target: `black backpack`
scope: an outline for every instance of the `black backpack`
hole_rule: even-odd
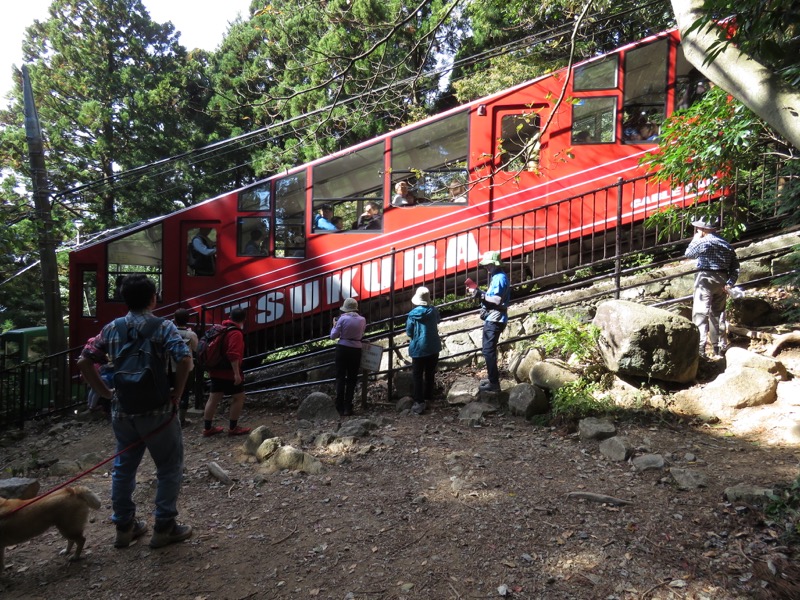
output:
[[[122,346],[114,362],[113,384],[116,398],[122,412],[132,415],[145,413],[163,407],[169,400],[170,389],[166,369],[165,352],[162,345],[153,342],[151,338],[164,321],[160,318],[150,317],[140,331],[128,324],[126,318],[122,317],[114,321]]]

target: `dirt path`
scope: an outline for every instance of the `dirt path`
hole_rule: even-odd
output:
[[[385,406],[367,415],[386,424],[343,454],[316,449],[311,440],[326,427],[299,431],[291,410],[271,411],[251,402],[245,414],[245,425],[266,425],[287,442],[312,452],[326,464],[322,475],[290,473],[262,474],[253,460],[242,454],[240,438],[202,438],[198,425],[185,430],[186,474],[180,503],[181,519],[195,527],[195,536],[185,543],[154,551],[141,542],[123,551],[112,548],[109,468],[99,469],[82,480],[102,497],[105,504],[88,527],[84,561],[69,563],[57,554],[64,544],[55,530],[5,551],[7,567],[0,581],[2,598],[185,598],[194,600],[259,598],[402,599],[487,598],[586,599],[703,598],[710,599],[799,597],[777,593],[775,583],[761,589],[770,565],[786,574],[781,557],[795,553],[780,523],[763,522],[752,509],[722,501],[724,488],[742,482],[768,486],[796,479],[799,448],[739,433],[735,438],[727,427],[705,427],[641,417],[618,422],[618,428],[638,450],[662,454],[669,465],[700,470],[709,478],[706,489],[678,491],[667,470],[636,473],[629,463],[612,463],[600,455],[596,443],[581,443],[576,435],[530,425],[518,417],[496,416],[479,428],[459,424],[456,409],[439,404],[423,417],[402,416]],[[43,464],[93,453],[98,462],[112,452],[112,436],[107,424],[94,422],[66,427],[57,434],[33,433],[3,450],[2,466]],[[154,495],[152,462],[141,468],[137,499],[144,515]],[[567,497],[575,491],[600,493],[631,501],[627,506],[612,506]],[[236,484],[226,487],[208,476],[209,460],[227,469]],[[64,480],[36,470],[44,491]]]

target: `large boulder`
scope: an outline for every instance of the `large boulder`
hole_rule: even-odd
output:
[[[622,300],[611,300],[599,304],[593,323],[601,330],[598,346],[601,356],[607,368],[615,373],[672,382],[685,383],[692,382],[696,378],[699,361],[699,332],[691,321],[665,310]]]

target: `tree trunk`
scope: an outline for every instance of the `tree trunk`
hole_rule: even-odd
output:
[[[750,57],[745,55],[732,45],[728,45],[711,63],[703,64],[713,43],[723,38],[724,29],[703,27],[686,34],[693,23],[703,16],[703,0],[670,0],[682,38],[683,49],[687,60],[712,82],[744,104],[794,146],[800,149],[800,93],[794,91],[773,72]]]

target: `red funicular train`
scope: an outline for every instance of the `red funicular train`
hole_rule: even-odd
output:
[[[156,279],[162,296],[156,313],[167,317],[179,306],[194,308],[232,303],[247,296],[250,331],[339,306],[346,295],[363,299],[385,294],[391,286],[404,288],[440,277],[476,262],[485,250],[501,250],[506,257],[554,243],[561,237],[605,230],[612,215],[584,209],[577,227],[574,213],[544,213],[496,238],[466,232],[501,219],[643,174],[640,158],[653,149],[660,122],[702,87],[682,52],[677,31],[668,31],[474,102],[226,194],[82,246],[70,254],[70,337],[76,345],[97,332],[101,325],[126,312],[115,285],[128,272],[146,272]],[[628,189],[614,206],[629,222],[643,220],[646,210],[688,200],[679,189],[638,194]],[[190,248],[200,233],[216,245],[216,256],[208,271],[202,268]],[[346,268],[411,245],[423,250],[396,263],[373,262],[369,268]],[[336,232],[320,230],[317,215],[326,204],[344,219]],[[418,201],[412,206],[396,206],[395,186],[406,181]],[[449,235],[447,246],[425,247],[427,241]],[[370,208],[372,218],[367,226],[358,218]],[[556,103],[562,92],[567,101]]]

